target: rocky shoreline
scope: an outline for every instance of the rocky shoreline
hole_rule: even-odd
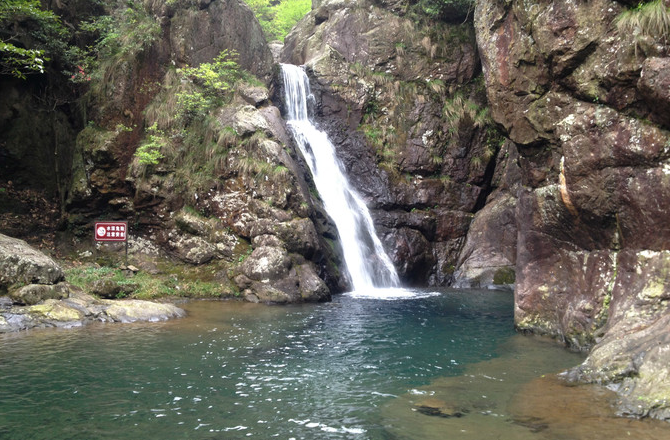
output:
[[[57,327],[77,327],[93,322],[113,322],[160,321],[186,316],[185,311],[173,304],[133,299],[106,299],[97,297],[67,282],[62,268],[51,258],[35,249],[23,241],[0,234],[0,333],[19,331],[34,328]]]

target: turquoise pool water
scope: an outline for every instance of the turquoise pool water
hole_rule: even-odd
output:
[[[451,438],[443,430],[457,419],[417,412],[423,398],[448,400],[452,395],[464,411],[458,422],[480,425],[475,416],[486,416],[494,426],[511,426],[531,435],[540,435],[505,411],[513,391],[492,391],[488,402],[473,403],[486,391],[486,382],[474,385],[466,381],[475,369],[490,364],[498,387],[514,389],[536,377],[578,364],[582,358],[553,344],[514,334],[511,293],[444,290],[433,296],[411,299],[386,300],[339,296],[331,303],[288,306],[272,306],[233,302],[199,301],[183,304],[190,316],[170,322],[146,324],[102,324],[70,329],[47,329],[0,336],[0,439],[66,439],[383,439],[432,438]],[[466,428],[454,427],[454,438]]]

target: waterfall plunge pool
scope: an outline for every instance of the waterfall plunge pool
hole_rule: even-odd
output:
[[[626,431],[639,438],[669,438],[665,425],[613,418],[604,406],[608,397],[600,389],[565,387],[553,379],[553,373],[581,362],[583,356],[566,351],[552,341],[514,334],[511,294],[494,292],[441,290],[436,294],[418,290],[416,298],[389,300],[339,295],[332,302],[278,307],[238,302],[195,301],[184,304],[190,316],[169,322],[134,324],[95,324],[75,329],[50,329],[0,335],[0,439],[272,439],[527,439],[614,439]],[[582,419],[576,420],[572,408],[581,413]]]

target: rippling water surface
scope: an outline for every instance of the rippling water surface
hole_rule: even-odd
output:
[[[279,307],[232,302],[192,302],[185,305],[190,317],[165,323],[120,325],[104,324],[64,330],[42,330],[0,336],[0,439],[240,439],[244,438],[319,439],[397,439],[456,438],[483,423],[475,417],[486,417],[495,432],[498,423],[534,435],[539,431],[528,414],[516,418],[506,412],[512,394],[509,390],[551,371],[556,371],[579,363],[582,358],[549,343],[513,334],[512,299],[510,294],[470,291],[445,291],[437,295],[411,299],[400,297],[392,301],[352,296],[338,296],[332,303]],[[421,412],[423,398],[463,409],[463,417],[453,418]]]

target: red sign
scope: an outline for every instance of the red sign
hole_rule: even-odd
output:
[[[110,221],[108,222],[95,222],[95,241],[127,241],[127,222],[121,221]]]

